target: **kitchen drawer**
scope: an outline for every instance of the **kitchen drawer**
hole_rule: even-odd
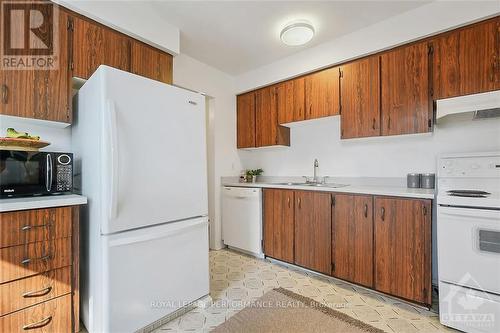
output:
[[[43,272],[49,271],[53,269],[71,265],[71,237],[39,242],[0,249],[0,283],[8,282],[13,280],[30,276]]]
[[[68,333],[72,331],[71,318],[71,295],[66,295],[28,308],[2,317],[0,317],[0,332],[16,333],[20,332],[41,333]]]
[[[40,303],[71,292],[71,266],[61,268],[40,274],[35,276],[14,281],[9,283],[0,284],[0,316]]]
[[[71,236],[72,207],[65,207],[61,208],[41,209],[15,212],[0,213],[0,248],[8,247],[40,241],[67,237]]]

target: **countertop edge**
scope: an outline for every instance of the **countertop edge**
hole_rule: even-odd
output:
[[[82,205],[87,204],[87,197],[79,195],[73,194],[68,195],[52,196],[33,197],[0,199],[0,212],[7,212],[25,210],[48,208],[69,206]]]
[[[222,182],[221,186],[259,188],[272,188],[296,190],[304,190],[325,192],[346,193],[361,194],[374,195],[421,199],[428,199],[432,200],[435,199],[435,189],[414,189],[380,186],[378,189],[377,186],[367,186],[357,185],[335,188],[289,185],[283,185],[267,183],[250,183],[228,182]]]

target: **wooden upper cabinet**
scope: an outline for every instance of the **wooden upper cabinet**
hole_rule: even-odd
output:
[[[294,263],[294,191],[290,190],[270,189],[264,189],[263,193],[264,201],[264,253],[268,256],[290,263]]]
[[[57,58],[57,67],[49,70],[34,70],[30,69],[16,70],[1,70],[0,81],[1,94],[0,107],[0,114],[20,117],[71,123],[72,119],[70,92],[69,53],[68,43],[69,33],[67,24],[68,20],[68,16],[66,12],[62,10],[55,10],[54,13],[59,16],[58,29],[58,43],[54,45],[54,51]]]
[[[305,78],[302,77],[281,83],[276,86],[278,115],[278,123],[281,124],[294,122],[304,120],[305,118]]]
[[[255,92],[250,92],[245,94],[239,95],[237,97],[237,148],[252,148],[256,147],[256,140],[255,136],[256,132],[255,121]]]
[[[255,127],[256,129],[255,133],[256,147],[260,147],[278,145],[289,145],[289,128],[278,125],[277,113],[276,86],[272,86],[260,89],[255,92]]]
[[[305,100],[306,108],[305,119],[311,119],[329,116],[338,115],[340,107],[339,88],[339,67],[334,67],[305,76]]]
[[[88,79],[97,68],[102,64],[130,72],[130,38],[109,28],[90,20],[75,16],[73,19],[73,76],[85,79]]]
[[[312,191],[295,191],[295,264],[329,275],[332,271],[331,250],[331,194]]]
[[[341,77],[340,81],[341,93],[341,139],[376,136],[380,135],[380,103],[379,57],[373,56],[349,63],[340,67]]]
[[[434,99],[439,99],[500,89],[500,15],[492,19],[444,34],[432,40],[433,50],[433,79]]]
[[[375,247],[375,253],[374,257],[375,263],[375,289],[387,293],[423,304],[431,305],[431,217],[432,211],[431,200],[405,199],[382,197],[375,197],[374,201]]]
[[[172,83],[172,56],[164,52],[138,41],[131,41],[131,72],[143,76],[159,81],[170,84]]]
[[[373,287],[373,197],[369,195],[345,195],[343,194],[334,196],[332,232],[332,256],[333,268],[332,275],[336,277],[369,287]]]
[[[393,135],[419,133],[432,131],[432,123],[433,115],[429,84],[429,48],[428,43],[424,42],[398,48],[381,55],[381,103],[382,135]]]

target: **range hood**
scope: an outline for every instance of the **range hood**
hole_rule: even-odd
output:
[[[469,95],[437,100],[436,105],[436,120],[438,121],[445,117],[455,115],[460,115],[471,120],[489,118],[500,117],[500,90]]]

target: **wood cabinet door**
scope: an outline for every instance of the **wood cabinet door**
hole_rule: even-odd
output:
[[[331,274],[332,267],[331,254],[331,194],[312,191],[295,191],[295,264],[316,271],[326,274]]]
[[[294,263],[294,192],[291,190],[269,189],[264,189],[264,253],[268,256],[291,263]]]
[[[500,89],[500,16],[471,26],[447,33],[432,40],[433,50],[433,79],[434,99],[439,99],[488,91]]]
[[[333,264],[332,275],[339,278],[343,279],[369,287],[373,287],[373,197],[369,195],[342,195],[334,195],[332,234],[332,260]]]
[[[143,76],[159,81],[170,84],[172,83],[172,56],[153,47],[137,41],[131,41],[131,72]]]
[[[278,124],[277,119],[277,109],[275,87],[271,86],[257,90],[255,100],[256,135],[256,146],[258,147],[275,145],[277,142],[277,128]]]
[[[341,138],[343,139],[376,136],[380,135],[380,103],[379,57],[374,56],[349,63],[340,67],[341,75],[340,83],[341,91]]]
[[[101,64],[127,71],[130,71],[130,39],[126,36],[88,19],[75,16],[73,19],[73,76],[85,79],[88,79],[97,68]]]
[[[237,96],[237,148],[251,148],[256,147],[255,128],[255,92],[250,92],[245,94]]]
[[[390,294],[427,305],[431,304],[431,219],[432,209],[430,200],[388,198],[384,197],[375,197],[374,205],[375,225],[375,289]]]
[[[382,135],[394,135],[420,133],[432,131],[433,116],[432,111],[432,98],[430,94],[429,81],[429,45],[425,42],[398,48],[392,51],[381,54],[381,103]]]
[[[305,119],[311,119],[329,116],[338,115],[340,107],[340,100],[339,96],[340,92],[339,83],[339,67],[334,67],[305,76],[305,100],[306,108]]]
[[[54,44],[54,50],[57,60],[55,67],[49,70],[32,70],[28,69],[18,70],[1,70],[0,83],[1,89],[0,114],[20,117],[71,123],[72,117],[70,98],[70,74],[68,66],[69,58],[69,51],[68,42],[69,36],[67,23],[68,19],[67,13],[58,7],[54,7],[54,15],[58,15],[58,35],[57,43]]]
[[[304,120],[305,118],[305,78],[301,77],[278,84],[276,88],[277,90],[278,123],[281,124],[294,122]]]
[[[261,147],[277,145],[290,145],[290,129],[286,127],[278,125],[277,100],[276,86],[272,86],[260,89],[255,92],[255,137],[256,147]]]

